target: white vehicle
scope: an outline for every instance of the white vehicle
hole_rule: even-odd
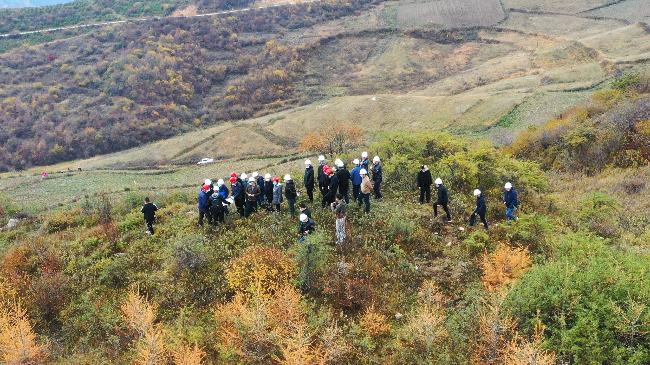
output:
[[[197,163],[199,165],[213,163],[214,161],[214,159],[210,158],[203,158],[202,160]]]

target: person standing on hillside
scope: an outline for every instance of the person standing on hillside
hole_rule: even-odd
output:
[[[210,205],[210,213],[212,217],[212,226],[217,226],[218,222],[224,223],[225,221],[224,216],[226,205],[230,204],[220,193],[216,193],[209,197]]]
[[[488,229],[488,225],[486,219],[486,212],[487,212],[485,200],[480,190],[475,188],[474,192],[474,196],[476,196],[477,200],[476,205],[477,203],[477,208],[472,214],[470,219],[469,226],[473,226],[475,221],[476,216],[479,216],[486,230]]]
[[[352,182],[353,190],[353,198],[355,202],[359,199],[360,189],[361,184],[362,180],[361,176],[359,172],[362,169],[359,165],[359,161],[360,160],[356,159],[352,161],[355,166],[352,170],[350,174],[351,176],[350,178]]]
[[[237,211],[240,216],[244,216],[244,206],[245,202],[244,187],[242,182],[236,177],[231,177],[230,179],[232,190],[232,197],[234,201]]]
[[[248,185],[246,189],[246,206],[245,217],[248,218],[253,212],[257,212],[257,203],[259,195],[261,195],[261,191],[259,187],[255,178],[251,178]]]
[[[291,218],[294,218],[295,214],[295,204],[297,196],[298,196],[294,182],[289,174],[284,175],[285,185],[285,197],[287,200],[289,206]]]
[[[336,235],[338,244],[343,244],[346,237],[345,223],[346,219],[347,205],[343,200],[344,196],[340,193],[336,195],[336,202],[331,203],[331,207],[332,211],[335,215],[336,219]]]
[[[198,197],[198,206],[199,212],[198,225],[203,227],[203,220],[205,216],[208,221],[209,225],[211,222],[211,216],[209,210],[209,199],[210,195],[208,194],[210,190],[209,185],[203,185]]]
[[[505,185],[504,204],[506,207],[506,214],[508,225],[511,219],[516,221],[519,218],[514,215],[515,210],[518,206],[518,197],[517,193],[511,183],[507,182]]]
[[[345,199],[346,204],[349,204],[349,184],[351,177],[350,172],[345,168],[345,164],[339,160],[339,166],[338,164],[339,169],[337,173],[339,189],[339,193],[344,196],[344,201]]]
[[[361,168],[367,170],[365,171],[370,171],[369,165],[368,152],[364,151],[361,155],[360,166]]]
[[[300,203],[299,206],[299,208],[301,212],[301,214],[305,214],[306,215],[310,218],[312,218],[310,209],[308,209],[304,203]]]
[[[209,179],[205,179],[203,185],[208,185],[210,189],[209,190],[207,193],[209,198],[214,192],[214,187],[212,181]]]
[[[310,203],[313,203],[313,190],[315,185],[314,176],[314,170],[309,159],[308,159],[303,163],[305,164],[304,185],[307,191],[307,194],[309,198]]]
[[[142,206],[141,211],[143,213],[145,222],[147,227],[147,232],[154,236],[154,231],[153,225],[156,216],[155,213],[158,209],[157,205],[149,201],[149,197],[145,197],[144,201],[144,205]]]
[[[305,214],[301,214],[299,217],[300,223],[299,228],[299,232],[300,242],[304,241],[304,239],[315,231],[315,222]]]
[[[265,197],[266,205],[268,213],[273,211],[273,195],[274,188],[275,186],[271,176],[268,172],[264,177],[264,187],[263,194]]]
[[[218,194],[221,195],[224,200],[228,198],[229,192],[228,188],[226,187],[223,179],[219,179],[217,183]],[[224,206],[224,211],[225,215],[226,215],[230,214],[226,206]]]
[[[419,201],[420,205],[424,204],[424,199],[426,195],[426,203],[429,204],[430,200],[431,188],[433,185],[432,177],[427,165],[422,165],[421,169],[418,173],[417,178],[417,186],[420,194]]]
[[[437,200],[434,206],[434,217],[437,217],[438,213],[438,207],[442,207],[447,215],[447,222],[450,223],[452,222],[448,205],[448,193],[447,189],[443,184],[441,178],[436,178],[435,182],[437,190]]]
[[[370,193],[374,190],[372,185],[365,169],[361,169],[360,174],[362,177],[362,182],[360,188],[361,189],[358,202],[359,207],[361,207],[362,201],[365,201],[365,213],[370,213]]]
[[[318,157],[319,165],[317,171],[317,175],[316,177],[318,181],[319,186],[319,190],[323,196],[327,193],[326,188],[327,185],[324,184],[325,175],[326,175],[323,170],[327,166],[325,162],[325,158],[322,154]]]
[[[258,173],[259,172],[254,172],[253,174],[253,178],[256,179],[257,186],[260,188],[261,193],[258,197],[257,206],[261,207],[265,197],[264,195],[265,187],[265,182],[263,176]]]
[[[382,168],[379,156],[374,156],[373,161],[373,166],[372,170],[373,176],[375,199],[378,201],[382,199],[382,195],[380,189],[381,184],[383,180]]]
[[[322,208],[325,208],[335,200],[335,196],[338,190],[339,182],[338,178],[333,169],[330,168],[325,171],[329,179],[329,184],[327,188],[327,194],[323,197],[322,204]]]
[[[283,202],[282,190],[283,186],[279,183],[279,177],[275,176],[274,178],[273,176],[273,185],[272,196],[271,201],[277,212],[280,212],[281,203]]]

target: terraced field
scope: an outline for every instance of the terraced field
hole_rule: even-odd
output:
[[[490,26],[496,24],[503,19],[505,15],[501,6],[498,0],[443,0],[441,1],[433,1],[401,5],[397,7],[397,20],[400,27],[405,28],[410,28],[429,24],[433,24],[454,27]]]

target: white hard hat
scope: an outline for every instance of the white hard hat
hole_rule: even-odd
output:
[[[362,152],[361,156],[362,158],[366,158],[368,157],[368,153],[364,151],[365,152]]]
[[[304,164],[307,165],[311,165],[312,164],[310,160],[308,159],[306,160],[305,160]]]
[[[360,164],[358,163],[360,163],[358,159],[354,159],[353,162],[353,164],[358,165]]]
[[[222,186],[220,185],[224,185],[224,181],[223,179],[219,179],[217,183],[217,185]]]
[[[291,180],[291,176],[288,174],[287,173],[284,177],[284,180],[287,181]]]
[[[441,186],[442,182],[441,178],[437,178],[435,181],[435,184],[440,184]]]
[[[325,157],[322,155],[321,154],[318,158],[319,161],[325,161]]]
[[[508,189],[512,188],[512,184],[509,182],[508,181],[505,185],[505,188]]]
[[[336,159],[334,165],[335,163],[335,166],[339,167],[343,166],[343,162],[339,159]]]
[[[242,180],[246,180],[248,177],[249,176],[245,173],[242,173],[240,176],[240,177]]]
[[[379,156],[374,156],[373,161],[374,162],[380,162],[380,160]]]
[[[476,196],[481,195],[481,191],[479,189],[475,189],[474,192],[474,196]]]
[[[362,175],[367,175],[367,173],[366,169],[361,169],[359,173]]]
[[[213,183],[212,182],[210,179],[205,179],[204,183],[205,185],[209,185]]]
[[[254,172],[252,175],[253,178],[255,178],[259,176],[258,172]]]
[[[264,175],[265,179],[271,179],[271,175],[268,173]]]
[[[299,217],[300,222],[301,221],[304,221],[308,219],[308,216],[305,214],[301,214]]]

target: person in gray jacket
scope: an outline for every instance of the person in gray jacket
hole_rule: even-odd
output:
[[[274,175],[273,180],[273,198],[272,203],[276,209],[277,212],[280,212],[280,206],[283,201],[282,188],[283,187],[279,182],[279,177]]]
[[[336,201],[331,204],[331,208],[336,217],[336,235],[338,244],[343,244],[346,237],[345,224],[346,219],[347,205],[344,200],[344,196],[340,193],[335,195]]]

